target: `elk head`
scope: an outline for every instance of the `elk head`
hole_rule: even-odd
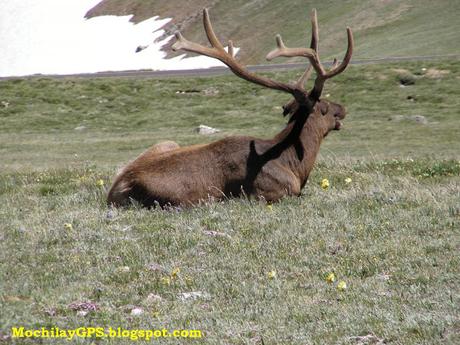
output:
[[[171,47],[175,50],[183,50],[200,54],[215,58],[227,65],[234,74],[250,82],[272,89],[287,92],[294,98],[284,106],[284,115],[290,115],[289,124],[272,139],[261,139],[245,136],[228,137],[208,144],[180,148],[174,143],[155,145],[125,167],[117,177],[109,192],[107,203],[118,206],[128,204],[130,200],[136,200],[145,206],[158,205],[186,205],[195,204],[208,198],[218,199],[241,195],[252,196],[274,202],[287,195],[299,195],[309,176],[322,140],[330,131],[339,129],[346,112],[343,106],[320,98],[326,80],[344,71],[351,59],[353,46],[353,38],[351,30],[347,27],[348,47],[342,63],[335,61],[327,71],[321,64],[318,53],[318,28],[316,10],[312,12],[312,32],[310,48],[287,48],[283,42],[281,36],[276,36],[277,48],[267,55],[268,61],[277,57],[304,57],[311,63],[296,83],[285,83],[252,73],[235,58],[233,43],[229,41],[227,51],[217,38],[210,22],[208,11],[204,9],[203,14],[205,32],[212,47],[205,46],[186,40],[179,31],[175,35],[178,41]],[[304,86],[313,69],[317,72],[313,88],[308,92]]]
[[[254,83],[273,89],[290,93],[294,98],[283,107],[283,115],[290,115],[290,122],[301,116],[307,116],[311,113],[323,116],[322,120],[317,120],[322,126],[326,136],[331,129],[339,130],[341,126],[340,122],[345,116],[346,112],[343,106],[320,98],[326,80],[335,76],[344,71],[351,59],[353,50],[353,37],[351,29],[347,28],[348,47],[343,60],[340,64],[336,58],[330,69],[326,70],[320,61],[318,52],[319,32],[316,9],[312,10],[311,19],[312,31],[310,48],[287,48],[280,35],[276,35],[277,48],[266,55],[266,60],[271,60],[278,57],[306,57],[311,63],[295,84],[283,83],[251,73],[235,59],[233,42],[228,40],[228,52],[223,46],[214,33],[209,17],[208,9],[203,9],[203,18],[205,31],[212,48],[206,47],[186,40],[179,31],[175,34],[177,41],[172,47],[173,51],[184,50],[215,58],[227,65],[237,76]],[[317,74],[313,87],[310,92],[305,89],[305,85],[311,74],[313,68]]]

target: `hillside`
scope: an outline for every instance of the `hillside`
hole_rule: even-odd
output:
[[[313,0],[308,2],[297,0],[290,1],[258,0],[246,1],[194,0],[183,2],[164,0],[104,0],[87,13],[87,17],[106,15],[119,15],[134,14],[133,21],[139,22],[156,15],[162,18],[174,18],[164,27],[166,36],[180,29],[188,39],[205,43],[205,36],[201,22],[201,10],[205,7],[209,8],[216,32],[221,40],[233,39],[238,47],[242,48],[240,56],[245,63],[265,63],[265,55],[274,45],[274,36],[277,32],[282,34],[287,44],[293,46],[303,46],[308,43],[309,31],[309,11],[313,8],[317,8],[321,33],[320,45],[323,58],[329,58],[342,53],[345,48],[345,27],[349,26],[354,30],[356,41],[355,59],[361,59],[394,56],[433,55],[457,54],[460,50],[460,41],[458,35],[460,28],[458,17],[460,10],[460,2],[453,0],[430,1],[426,0],[397,1],[393,0],[371,0],[327,1]],[[170,50],[166,45],[165,50]]]

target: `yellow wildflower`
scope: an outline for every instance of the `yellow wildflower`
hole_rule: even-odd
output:
[[[168,287],[171,283],[171,281],[169,277],[165,277],[161,278],[161,283],[162,281],[163,285],[168,285]]]
[[[180,271],[180,269],[181,268],[177,267],[173,269],[171,273],[171,278],[174,278],[172,279],[176,278]]]
[[[70,223],[65,223],[64,226],[65,229],[68,230],[72,230],[73,228],[72,224]]]
[[[349,177],[348,176],[345,180],[345,184],[350,184],[352,181],[353,180]]]
[[[345,281],[340,281],[337,286],[337,288],[339,291],[343,291],[347,289],[347,285]]]
[[[333,283],[335,280],[335,274],[332,272],[330,273],[326,276],[326,282],[331,283]]]
[[[323,178],[325,179],[322,179],[320,184],[321,186],[321,188],[326,189],[328,189],[330,185],[330,183],[328,179],[327,178]]]
[[[271,211],[273,210],[273,206],[271,204],[267,204],[267,208],[270,212]]]
[[[277,274],[275,270],[271,270],[267,275],[269,279],[275,279]]]
[[[99,187],[103,187],[104,185],[104,180],[100,179],[96,181],[96,185]]]
[[[185,278],[185,282],[187,285],[191,285],[193,284],[193,280],[190,276],[186,276]]]

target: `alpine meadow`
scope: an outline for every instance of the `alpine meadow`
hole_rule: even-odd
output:
[[[460,60],[456,57],[373,64],[350,64],[345,71],[326,82],[321,98],[345,105],[347,114],[340,131],[332,131],[322,142],[316,162],[300,196],[286,196],[273,203],[249,198],[225,198],[182,208],[145,208],[135,202],[130,207],[114,208],[107,206],[107,192],[118,171],[153,144],[172,139],[181,146],[208,143],[235,135],[272,138],[288,124],[281,107],[293,97],[247,82],[230,74],[208,77],[35,77],[0,79],[0,343],[93,344],[301,344],[456,344],[460,343],[460,103]],[[148,340],[124,338],[12,339],[11,328],[22,326],[29,329],[93,327],[135,329],[201,330],[200,339],[157,338]],[[296,80],[305,70],[291,69],[257,73],[267,78],[288,83]],[[221,130],[213,135],[201,135],[194,130],[202,124]],[[288,45],[290,35],[282,35]]]

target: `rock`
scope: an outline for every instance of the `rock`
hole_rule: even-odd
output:
[[[217,88],[213,87],[211,87],[204,89],[203,92],[205,96],[217,96],[215,95],[219,94],[219,90]]]
[[[130,272],[130,267],[128,266],[121,266],[117,268],[117,272],[122,273],[126,273]]]
[[[201,92],[200,90],[196,89],[188,89],[184,90],[178,90],[174,93],[179,94],[197,94]]]
[[[203,231],[204,234],[211,237],[224,237],[230,239],[232,239],[233,238],[229,235],[228,234],[216,231],[208,230]]]
[[[220,130],[215,128],[210,127],[205,125],[200,125],[194,130],[199,134],[204,135],[208,135],[220,132]]]
[[[190,292],[179,293],[177,298],[183,301],[200,299],[210,299],[210,295],[208,293],[199,291],[194,291]]]
[[[414,115],[409,117],[410,119],[415,121],[415,122],[423,124],[427,124],[428,122],[426,118],[424,116],[420,115]]]
[[[162,266],[156,263],[151,263],[147,265],[147,267],[150,271],[157,272],[166,272],[166,269]]]
[[[145,301],[148,305],[163,301],[162,300],[162,297],[153,293],[150,293],[147,297]]]
[[[69,304],[68,308],[77,311],[84,311],[87,313],[91,311],[95,311],[99,309],[99,307],[96,303],[89,301],[85,301],[81,302],[74,302],[70,304]]]
[[[146,49],[147,47],[148,49],[148,45],[140,45],[136,48],[135,52],[137,53],[142,51]]]
[[[367,334],[369,335],[361,336],[354,336],[347,338],[352,341],[353,341],[357,344],[362,345],[366,344],[371,345],[369,344],[382,345],[386,343],[387,342],[383,339],[379,338],[373,334]]]
[[[86,129],[86,126],[78,126],[73,129],[77,131],[82,131]]]
[[[421,115],[394,115],[390,117],[387,119],[390,121],[400,122],[403,121],[413,121],[422,124],[428,124],[428,121],[425,116]]]
[[[143,309],[139,307],[136,307],[131,310],[131,315],[135,316],[139,316],[139,315],[143,314],[144,310]]]
[[[395,115],[391,116],[387,119],[390,121],[394,121],[399,122],[403,120],[404,118],[404,116],[402,115]]]
[[[108,210],[106,215],[106,219],[114,219],[117,215],[117,210],[112,208]]]
[[[57,315],[57,309],[55,307],[52,307],[44,309],[44,313],[48,315],[49,316],[53,317]],[[78,316],[78,313],[77,314]]]

